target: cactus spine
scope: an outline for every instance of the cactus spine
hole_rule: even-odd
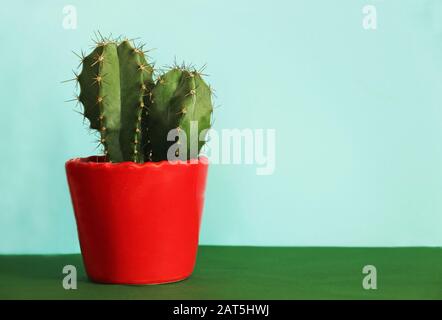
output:
[[[114,162],[131,161],[141,163],[148,161],[168,160],[168,152],[172,145],[177,145],[175,152],[177,157],[182,160],[196,158],[205,142],[198,139],[203,131],[210,128],[210,121],[213,110],[211,98],[211,89],[203,80],[200,73],[193,69],[175,66],[153,81],[153,68],[147,61],[142,47],[133,46],[127,39],[121,42],[102,38],[90,55],[82,56],[82,71],[76,78],[80,85],[80,93],[78,99],[84,107],[84,116],[89,120],[91,128],[97,130],[100,135],[100,142],[104,147],[104,153],[109,161]],[[177,141],[167,141],[170,130],[175,130],[178,134]],[[196,142],[190,138],[197,138]],[[195,123],[199,129],[194,128]]]

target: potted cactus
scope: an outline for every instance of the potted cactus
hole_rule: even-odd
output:
[[[92,281],[107,283],[138,284],[154,284],[178,281],[189,277],[193,270],[196,257],[208,165],[207,159],[198,156],[210,125],[212,110],[211,90],[197,70],[177,65],[154,77],[154,70],[142,48],[134,45],[128,40],[114,40],[101,38],[89,55],[81,56],[82,71],[74,78],[79,82],[80,91],[78,99],[84,107],[83,116],[89,120],[90,128],[98,132],[100,143],[103,147],[104,155],[73,159],[66,162],[67,177],[75,215],[81,250],[86,271]]]

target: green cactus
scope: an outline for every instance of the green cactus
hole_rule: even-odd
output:
[[[146,133],[150,142],[148,148],[144,150],[145,154],[150,153],[150,158],[154,161],[160,161],[168,158],[167,154],[171,147],[176,141],[167,141],[167,136],[170,130],[176,129],[176,134],[178,138],[176,142],[176,157],[182,160],[196,158],[205,142],[199,139],[200,134],[202,131],[210,128],[210,122],[213,109],[211,99],[211,89],[204,81],[199,73],[194,70],[187,70],[186,68],[174,67],[166,73],[157,78],[156,84],[148,98],[148,116]],[[182,138],[180,134],[181,130],[186,134]],[[180,147],[179,143],[186,144],[186,147]],[[187,151],[180,154],[180,149],[184,149]],[[191,142],[191,138],[198,139]],[[179,141],[184,137],[185,141]],[[191,125],[195,126],[194,130]]]
[[[144,96],[148,94],[153,85],[152,75],[153,67],[147,63],[142,49],[134,47],[126,40],[118,44],[114,41],[104,41],[97,44],[93,52],[83,59],[81,72],[78,76],[81,91],[79,98],[84,107],[84,116],[90,120],[90,127],[100,132],[100,141],[103,145],[108,159],[112,162],[130,161],[143,162],[143,154],[141,150],[141,131],[142,111],[145,107]]]
[[[197,158],[204,143],[204,130],[209,129],[212,112],[211,90],[198,71],[188,68],[176,66],[153,80],[153,68],[147,61],[142,47],[133,46],[128,40],[120,41],[101,38],[93,51],[87,56],[82,56],[82,71],[76,78],[80,85],[80,93],[78,99],[84,107],[84,116],[89,120],[91,128],[97,130],[100,135],[100,142],[104,147],[104,152],[108,160],[112,162],[134,161],[138,163],[167,160],[169,151],[174,149],[175,157],[183,160]],[[175,130],[177,141],[167,141],[170,130]]]

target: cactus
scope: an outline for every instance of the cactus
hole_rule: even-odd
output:
[[[168,158],[167,154],[172,145],[176,143],[176,157],[181,160],[196,158],[204,142],[199,139],[200,133],[204,130],[209,129],[212,111],[211,90],[202,78],[200,73],[195,70],[191,71],[185,68],[175,67],[166,73],[158,78],[155,86],[152,90],[152,94],[148,96],[148,105],[149,103],[146,135],[150,143],[144,151],[154,161],[160,161]],[[167,136],[169,131],[175,129],[178,137],[177,141],[167,141]],[[187,151],[180,154],[180,143],[187,145],[183,148]],[[182,137],[180,133],[181,129],[185,134],[185,142],[181,141]],[[198,126],[198,128],[192,129],[192,122]],[[190,137],[198,140],[191,141]],[[197,144],[192,147],[192,143]]]
[[[147,63],[142,49],[133,47],[127,39],[119,44],[115,41],[102,40],[89,56],[83,57],[81,73],[77,76],[81,91],[79,98],[84,107],[84,116],[90,120],[90,128],[100,131],[100,141],[103,145],[105,154],[111,162],[131,161],[138,162],[143,162],[143,155],[141,151],[141,127],[143,108],[145,108],[144,99],[153,85],[152,75],[153,67]]]
[[[141,163],[151,161],[160,161],[168,159],[168,152],[173,149],[176,158],[184,160],[197,158],[204,143],[204,130],[209,129],[212,112],[211,89],[203,80],[200,72],[190,68],[175,66],[165,73],[158,76],[155,82],[153,78],[153,67],[147,61],[142,47],[136,47],[127,40],[121,41],[101,38],[93,51],[87,56],[81,55],[82,71],[74,78],[80,83],[80,92],[78,99],[84,107],[84,116],[90,121],[90,128],[98,130],[106,158],[112,162],[131,161]],[[167,141],[170,130],[175,130],[177,141]],[[194,128],[195,123],[198,128]]]

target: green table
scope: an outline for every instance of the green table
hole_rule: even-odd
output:
[[[196,268],[192,277],[182,282],[152,286],[133,286],[96,284],[89,281],[85,275],[80,255],[0,255],[0,299],[400,299],[442,299],[442,248],[330,248],[282,247],[232,247],[200,246]],[[78,290],[64,290],[62,286],[62,267],[69,264],[76,265],[78,272]],[[365,290],[362,286],[363,275],[362,270],[365,265],[374,265],[377,269],[377,290]]]

